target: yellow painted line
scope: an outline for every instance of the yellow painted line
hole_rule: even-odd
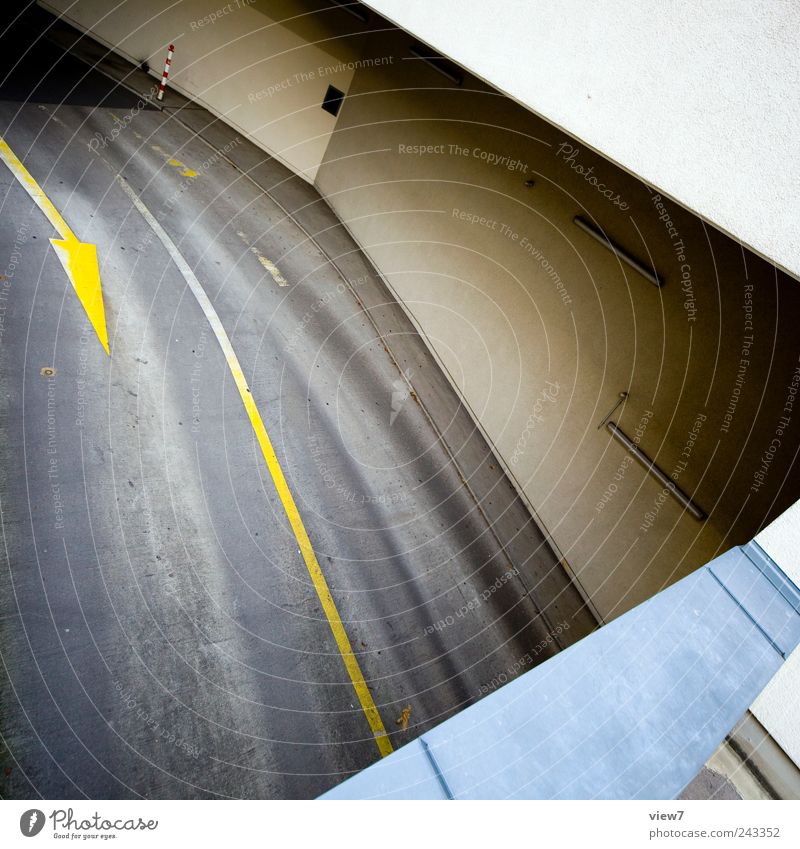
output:
[[[303,522],[231,342],[212,303],[189,265],[167,233],[123,177],[117,175],[117,181],[164,246],[179,269],[204,313],[221,347],[249,418],[277,492],[286,514],[360,704],[372,731],[377,746],[382,756],[390,754],[393,749],[379,712],[366,683],[326,580],[317,559]]]
[[[173,157],[157,144],[152,144],[151,147],[156,152],[165,157],[167,164],[179,170],[181,175],[187,177],[194,177],[198,176],[198,172],[190,168],[181,161]]]
[[[180,170],[180,175],[187,177],[194,177],[198,176],[198,172],[190,168],[180,161],[174,158],[167,159],[168,164]]]
[[[237,234],[248,247],[251,253],[255,255],[260,263],[270,274],[278,286],[285,287],[289,285],[276,265],[266,257],[262,255],[254,245],[250,245],[250,241],[244,232],[237,231]]]
[[[56,208],[4,139],[0,138],[0,157],[18,181],[61,237],[50,241],[79,299],[107,354],[109,349],[101,283],[95,244],[80,242]]]

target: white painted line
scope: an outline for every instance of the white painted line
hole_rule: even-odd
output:
[[[288,283],[275,264],[265,257],[259,254],[255,248],[250,248],[258,257],[258,259],[261,264],[271,275],[278,286],[284,287],[288,286]]]
[[[258,259],[260,263],[270,274],[278,286],[285,287],[289,285],[287,280],[283,276],[277,266],[270,260],[262,255],[255,246],[250,244],[250,240],[245,233],[241,231],[237,231],[237,235],[241,238],[248,248]]]
[[[189,265],[172,240],[157,220],[125,179],[117,174],[115,179],[159,239],[180,271],[189,286],[211,326],[227,359],[239,363],[226,332],[213,305]]]

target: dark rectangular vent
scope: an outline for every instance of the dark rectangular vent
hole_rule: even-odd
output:
[[[322,109],[334,116],[338,115],[345,95],[343,92],[331,85],[329,85],[322,104]]]

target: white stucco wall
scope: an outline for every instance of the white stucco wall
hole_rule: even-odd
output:
[[[800,765],[800,649],[796,649],[751,708],[754,714],[796,764]],[[798,502],[757,536],[756,540],[794,582],[800,587],[800,502]]]
[[[800,7],[796,0],[735,0],[700,4],[681,0],[603,0],[597,4],[579,0],[504,0],[490,5],[474,0],[368,0],[366,4],[517,100],[797,276],[800,272],[800,234],[796,224],[800,202],[800,157],[796,156],[800,127],[800,53],[797,49]]]

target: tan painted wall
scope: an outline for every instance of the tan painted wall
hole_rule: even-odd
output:
[[[346,93],[353,75],[351,64],[360,54],[360,39],[338,37],[364,28],[356,20],[337,9],[323,14],[309,12],[313,5],[283,0],[232,0],[231,4],[212,0],[186,0],[173,6],[151,0],[126,0],[118,4],[99,0],[47,0],[41,4],[134,62],[147,61],[156,77],[160,78],[168,44],[173,41],[176,47],[169,83],[176,89],[198,101],[307,179],[312,182],[337,119],[320,108],[329,83]]]
[[[783,480],[799,441],[800,401],[761,486],[752,491],[762,454],[773,441],[800,352],[792,316],[800,315],[799,285],[670,202],[659,209],[644,184],[585,149],[569,162],[565,134],[469,78],[459,88],[408,54],[409,35],[375,36],[368,55],[396,55],[394,65],[357,71],[316,182],[375,262],[415,320],[603,617],[614,617],[733,544],[751,539],[767,517],[774,517],[797,498],[798,474]],[[704,523],[687,516],[670,496],[649,528],[644,514],[655,510],[662,489],[598,424],[623,389],[631,392],[623,412],[615,417],[630,435],[646,421],[640,444],[711,516]],[[645,261],[649,256],[667,283],[660,291],[573,225],[575,214],[594,218],[617,242]],[[750,336],[743,384],[737,387],[742,349]],[[735,413],[726,428],[723,415],[736,395]],[[672,234],[658,216],[667,212],[674,223]],[[495,165],[481,155],[511,158]],[[421,156],[412,146],[431,146]],[[591,181],[597,177],[610,199]],[[780,296],[781,324],[775,317]],[[689,274],[684,293],[682,269]]]

